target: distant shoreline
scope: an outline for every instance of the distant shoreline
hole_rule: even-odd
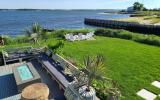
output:
[[[65,11],[70,10],[72,11],[73,10],[79,11],[78,10],[82,11],[85,10],[83,11],[90,10],[94,10],[92,11],[98,10],[96,11],[101,10],[106,10],[106,12],[114,11],[118,11],[117,12],[121,10],[122,9],[0,9],[0,11],[6,11],[4,10],[8,11],[11,10],[20,11],[18,10],[23,11],[30,11],[34,10],[32,11],[39,10],[47,10],[51,11],[54,10],[52,11],[58,10],[62,11],[63,10],[67,10]],[[104,11],[104,13],[105,13],[105,12]]]
[[[147,11],[149,12],[139,12],[135,13],[137,12],[131,14],[129,18],[125,18],[117,19],[115,19],[119,21],[130,22],[135,22],[140,24],[151,25],[160,25],[160,16],[159,15],[160,13],[152,11]]]

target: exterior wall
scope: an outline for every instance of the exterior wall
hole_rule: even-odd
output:
[[[133,12],[134,11],[134,7],[132,6],[127,8],[127,12]]]

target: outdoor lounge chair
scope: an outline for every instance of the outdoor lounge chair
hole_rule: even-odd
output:
[[[65,37],[66,40],[69,40],[70,38],[70,34],[66,34]]]
[[[77,40],[75,39],[77,38],[72,35],[70,35],[70,39],[69,40],[73,42],[73,41]]]
[[[24,60],[29,59],[34,57],[34,55],[32,53],[32,47],[22,47],[20,48],[8,49],[4,51],[3,49],[2,51],[4,63],[5,65],[8,64],[15,62],[18,62],[20,58],[21,59]]]
[[[79,40],[84,40],[84,37],[82,33],[79,33],[78,36],[79,36]]]
[[[57,82],[61,88],[65,90],[65,89],[68,85],[68,84],[74,80],[73,77],[71,77],[67,75],[66,76],[64,72],[63,74],[63,69],[59,66],[55,66],[55,64],[56,64],[54,60],[51,59],[53,58],[51,58],[44,53],[41,53],[41,57],[38,59],[39,61],[43,66],[50,74]]]
[[[52,59],[56,62],[60,61],[59,60],[59,57],[55,54],[52,54]]]
[[[79,40],[79,36],[78,35],[74,35],[75,40]]]

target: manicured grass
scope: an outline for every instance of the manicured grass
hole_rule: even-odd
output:
[[[85,41],[69,42],[65,42],[65,46],[63,47],[60,54],[67,58],[69,57],[74,58],[78,63],[80,68],[81,67],[83,66],[83,57],[86,55],[95,55],[99,53],[103,54],[106,58],[106,77],[109,77],[118,82],[120,90],[121,90],[123,96],[122,99],[127,100],[141,100],[141,98],[137,96],[136,97],[136,92],[143,88],[147,88],[152,91],[156,93],[160,93],[159,90],[155,89],[155,87],[151,86],[151,82],[155,80],[159,80],[160,78],[160,48],[158,47],[151,46],[138,43],[131,41],[120,39],[104,37],[97,37],[96,40],[92,41]]]
[[[103,54],[106,58],[106,63],[105,61],[106,67],[106,72],[105,76],[117,81],[123,97],[121,98],[124,100],[139,100],[143,99],[139,97],[135,94],[143,88],[145,88],[157,94],[160,94],[160,90],[151,85],[151,82],[155,81],[160,79],[160,49],[159,47],[147,45],[128,40],[114,38],[106,37],[96,37],[96,40],[88,41],[82,41],[70,42],[64,41],[64,47],[60,49],[59,54],[60,54],[66,58],[71,58],[75,59],[79,66],[76,66],[80,68],[83,67],[83,60],[84,56],[89,55],[95,55],[99,53]],[[54,44],[59,41],[59,39],[51,38],[49,38],[46,42],[44,41],[40,41],[41,46],[43,46],[49,44]],[[28,43],[24,44],[18,44],[5,46],[4,48],[9,48],[30,45],[34,47],[39,47],[35,44],[31,44]]]

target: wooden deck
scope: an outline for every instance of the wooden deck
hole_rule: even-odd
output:
[[[2,76],[8,74],[12,74],[13,72],[13,67],[15,67],[22,64],[23,63],[16,63],[8,65],[0,66],[0,76]]]

